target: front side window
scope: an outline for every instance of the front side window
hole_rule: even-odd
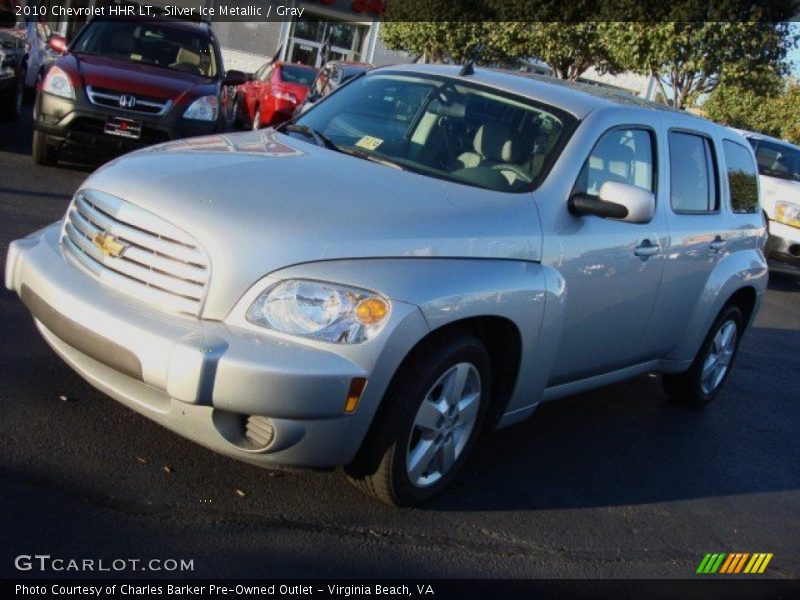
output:
[[[717,211],[718,205],[714,157],[710,140],[704,136],[680,132],[669,132],[670,173],[670,199],[673,210],[680,213],[707,213]]]
[[[467,81],[424,75],[396,73],[375,73],[355,80],[302,116],[294,123],[310,128],[328,138],[337,146],[351,153],[390,161],[400,168],[469,185],[500,191],[524,191],[538,184],[559,152],[575,121],[574,117],[559,109],[486,88]]]
[[[572,193],[582,193],[598,196],[603,184],[609,181],[629,184],[652,192],[654,180],[653,144],[651,134],[644,129],[615,129],[604,134],[596,144],[581,171]]]
[[[730,194],[731,206],[734,213],[753,213],[758,212],[758,202],[757,171],[750,152],[744,147],[732,141],[724,140],[723,148],[727,170],[727,175]]]
[[[764,175],[790,180],[800,181],[800,148],[790,146],[761,140],[754,142],[751,139],[751,144],[755,145],[755,149],[759,172]]]

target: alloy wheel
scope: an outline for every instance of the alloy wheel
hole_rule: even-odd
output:
[[[721,325],[713,339],[702,367],[701,376],[701,389],[704,394],[711,394],[719,387],[727,372],[736,350],[737,332],[737,324],[732,320],[727,320]]]
[[[478,418],[482,398],[481,379],[477,368],[471,363],[461,362],[448,369],[427,392],[415,416],[407,444],[406,461],[406,472],[412,484],[418,487],[432,486],[450,471],[467,445]]]

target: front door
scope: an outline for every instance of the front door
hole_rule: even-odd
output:
[[[549,385],[558,385],[643,362],[651,357],[643,355],[640,345],[652,313],[664,267],[664,226],[661,211],[657,210],[655,218],[648,224],[638,224],[591,216],[571,216],[559,220],[554,236],[546,240],[546,255],[555,257],[552,265],[565,279],[565,294],[563,326]],[[606,180],[634,185],[655,193],[654,162],[656,151],[654,133],[646,128],[629,127],[610,129],[600,138],[583,166],[572,192],[597,195]]]

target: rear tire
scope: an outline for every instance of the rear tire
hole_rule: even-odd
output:
[[[486,349],[478,338],[470,334],[458,333],[432,339],[419,349],[395,377],[384,397],[381,408],[357,457],[345,470],[353,484],[363,492],[385,503],[396,506],[417,505],[429,500],[449,485],[471,452],[482,428],[490,401],[491,379],[490,361]]]
[[[734,305],[728,305],[721,312],[710,329],[689,370],[684,373],[664,375],[662,379],[663,386],[671,402],[682,405],[696,408],[703,407],[716,397],[729,375],[735,359],[744,328],[744,318],[739,308]]]
[[[35,130],[33,134],[32,154],[35,162],[38,165],[49,166],[55,165],[57,161],[57,149],[54,147],[48,144],[48,138],[46,134]]]

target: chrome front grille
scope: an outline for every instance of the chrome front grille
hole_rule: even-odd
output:
[[[152,98],[148,98],[114,91],[86,86],[86,92],[90,102],[96,105],[110,108],[119,109],[140,114],[163,115],[168,111],[172,104],[170,100],[165,100]]]
[[[93,190],[82,190],[74,199],[67,212],[61,240],[65,251],[102,281],[116,289],[169,311],[199,316],[210,275],[209,261],[204,251],[189,235],[154,214],[113,196]]]

